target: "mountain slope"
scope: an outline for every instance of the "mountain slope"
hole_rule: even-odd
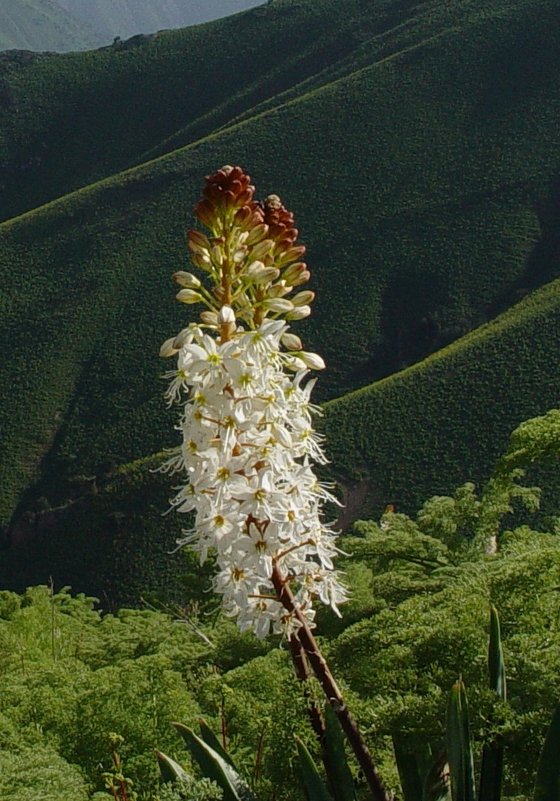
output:
[[[400,511],[415,512],[425,499],[435,494],[447,494],[466,481],[481,482],[489,476],[497,459],[506,449],[510,432],[521,422],[558,406],[560,356],[558,350],[558,332],[560,328],[560,279],[530,295],[494,320],[418,364],[373,385],[326,404],[321,428],[325,434],[335,475],[347,489],[347,507],[342,518],[350,521],[373,514],[379,515],[390,502]],[[545,492],[545,508],[556,511],[560,492],[559,478],[555,466],[553,473],[540,472]]]
[[[560,324],[560,280],[529,296],[491,323],[470,334],[421,363],[373,385],[326,404],[322,425],[335,477],[343,484],[346,505],[340,516],[345,526],[357,519],[380,514],[390,501],[400,511],[415,512],[424,500],[434,494],[447,494],[469,479],[480,483],[488,477],[498,456],[505,450],[511,432],[521,420],[543,413],[557,403],[560,360],[556,339]],[[174,478],[156,471],[165,454],[158,455],[81,481],[81,490],[76,497],[76,481],[72,484],[74,500],[57,509],[45,509],[45,499],[32,505],[10,533],[12,545],[0,561],[0,585],[20,591],[30,584],[47,583],[51,576],[57,586],[71,584],[74,589],[100,597],[110,606],[134,603],[141,594],[153,593],[163,598],[180,599],[187,571],[200,572],[193,554],[186,561],[170,553],[189,519],[172,514],[164,517]],[[529,476],[545,489],[544,508],[555,512],[560,494],[560,480],[555,469]],[[196,582],[208,582],[208,566]]]
[[[85,49],[97,46],[103,42],[103,38],[93,26],[65,10],[62,5],[52,0],[0,0],[0,51],[14,49],[38,51],[56,51],[60,52]]]
[[[140,33],[152,33],[162,29],[185,27],[237,13],[259,4],[262,0],[161,0],[157,4],[146,0],[58,0],[59,4],[74,16],[85,21],[93,27],[103,32],[109,37],[119,36],[124,39]]]
[[[358,43],[354,35],[362,24],[359,0],[350,0],[342,7],[330,0],[318,3],[276,3],[204,26],[133,39],[91,53],[48,57],[23,63],[5,58],[0,64],[0,102],[4,111],[0,134],[0,219],[7,219],[131,165],[140,163],[151,155],[193,142],[242,113],[250,113],[253,106],[323,71],[353,51]],[[387,14],[380,11],[374,16],[381,29],[386,24]],[[339,21],[335,27],[331,22],[334,7]]]
[[[383,59],[371,44],[332,75],[324,73],[315,86],[303,86],[264,110],[165,156],[0,225],[0,268],[3,283],[0,347],[1,432],[0,475],[2,521],[7,523],[23,496],[22,510],[35,492],[59,501],[67,475],[96,472],[104,461],[126,462],[173,443],[172,417],[164,414],[158,375],[164,368],[155,355],[160,342],[181,326],[186,312],[174,305],[169,273],[184,266],[183,232],[204,175],[227,162],[239,162],[251,172],[261,196],[276,191],[293,210],[306,243],[317,296],[315,316],[300,328],[308,345],[324,353],[329,367],[319,383],[323,399],[339,395],[418,360],[507,308],[521,295],[557,277],[559,199],[557,188],[560,93],[557,41],[560,23],[553,3],[528,3],[470,3],[460,25],[442,29],[437,16],[438,35],[426,37]],[[520,390],[526,410],[539,411],[541,373],[529,373]],[[447,465],[426,451],[425,476],[437,476]],[[321,16],[325,7],[307,3],[310,17],[331,30],[337,26]],[[501,432],[488,432],[490,446],[498,449]],[[363,461],[363,451],[351,448],[356,470]],[[335,466],[350,472],[342,455]],[[35,479],[39,486],[23,495]]]

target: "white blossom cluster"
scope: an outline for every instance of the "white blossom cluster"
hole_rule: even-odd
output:
[[[336,535],[321,519],[322,503],[335,500],[324,485],[319,483],[312,469],[312,462],[326,462],[317,433],[313,431],[311,416],[314,409],[309,399],[314,380],[304,383],[309,367],[322,368],[322,360],[314,354],[284,351],[281,342],[292,348],[297,340],[283,320],[265,320],[258,329],[249,331],[237,326],[231,308],[223,307],[220,317],[229,321],[234,333],[223,343],[194,322],[173,340],[179,366],[166,375],[171,379],[166,399],[182,406],[182,441],[163,468],[186,475],[187,480],[171,503],[178,512],[195,512],[195,524],[178,542],[199,552],[201,565],[210,553],[215,554],[218,569],[213,589],[222,596],[225,613],[236,618],[240,630],[252,629],[258,637],[265,637],[271,631],[291,635],[301,624],[280,602],[271,579],[274,567],[290,584],[297,605],[308,624],[314,625],[313,599],[318,598],[338,613],[338,604],[346,599],[346,592],[333,568]]]

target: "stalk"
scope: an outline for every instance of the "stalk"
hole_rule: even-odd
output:
[[[343,696],[323,656],[308,624],[297,605],[287,579],[282,573],[279,567],[275,563],[271,578],[279,600],[287,611],[295,616],[300,624],[297,635],[297,639],[303,648],[315,675],[321,685],[328,702],[335,713],[363,772],[372,794],[373,801],[390,801],[390,797],[385,789],[376,767],[372,756],[362,736],[354,719],[345,703]]]

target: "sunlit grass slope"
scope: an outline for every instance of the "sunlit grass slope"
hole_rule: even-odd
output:
[[[497,459],[506,450],[509,434],[520,422],[559,406],[558,379],[560,368],[558,337],[560,329],[560,284],[558,280],[532,294],[494,320],[418,364],[374,384],[326,404],[322,426],[335,475],[347,487],[348,520],[381,513],[390,502],[403,512],[415,512],[425,499],[435,494],[447,494],[466,481],[482,482],[488,478]],[[543,508],[557,511],[560,485],[555,464],[553,473],[540,472],[536,479],[543,482]]]
[[[520,295],[558,275],[557,223],[559,207],[556,186],[560,138],[559,19],[553,3],[520,3],[448,5],[456,25],[438,27],[438,35],[416,37],[419,19],[407,26],[408,46],[388,57],[345,70],[320,85],[306,87],[272,107],[163,157],[0,225],[1,316],[0,329],[0,427],[4,444],[0,453],[0,521],[7,522],[28,485],[39,477],[41,489],[56,501],[62,475],[95,472],[103,461],[128,462],[173,442],[172,415],[164,413],[159,376],[166,366],[156,358],[160,342],[181,326],[186,310],[174,303],[170,272],[185,266],[184,233],[204,175],[227,162],[243,164],[252,174],[261,196],[276,191],[295,212],[308,252],[317,298],[313,318],[299,329],[308,344],[324,354],[329,368],[320,380],[320,398],[335,397],[417,360],[508,307]],[[540,411],[542,375],[532,372],[520,383],[527,410]],[[327,4],[298,4],[299,9],[333,31],[337,17],[322,18]],[[340,468],[353,459],[358,470],[365,459],[352,447]],[[441,467],[435,454],[423,473],[433,477]],[[439,416],[425,423],[435,429],[444,423]],[[392,4],[394,30],[402,18]],[[489,431],[494,447],[502,433]],[[360,58],[365,57],[368,44],[360,43]],[[278,2],[278,13],[294,4]]]

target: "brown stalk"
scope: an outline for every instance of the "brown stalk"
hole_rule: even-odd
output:
[[[297,638],[313,671],[321,686],[331,707],[337,716],[371,790],[374,801],[390,801],[374,763],[373,758],[363,738],[353,717],[347,707],[341,692],[333,677],[304,616],[297,605],[287,579],[282,573],[279,566],[275,563],[271,579],[280,601],[286,610],[296,618],[300,624],[297,634]]]

